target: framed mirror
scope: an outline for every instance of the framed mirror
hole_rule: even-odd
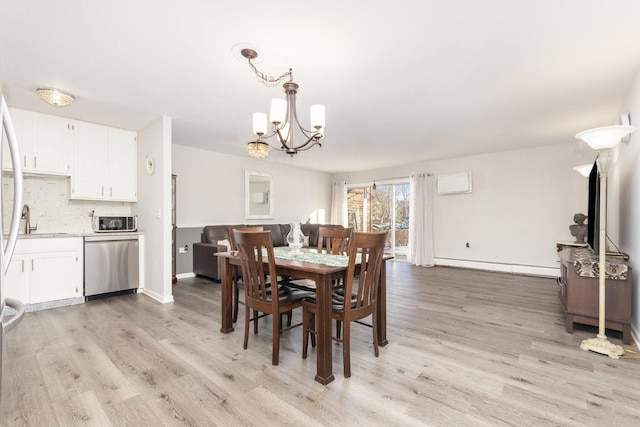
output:
[[[273,219],[273,182],[270,174],[249,170],[245,170],[245,219]]]

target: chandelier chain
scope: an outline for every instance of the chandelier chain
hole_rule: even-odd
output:
[[[258,70],[254,64],[252,63],[251,59],[248,59],[248,63],[253,70],[259,80],[265,85],[269,87],[273,87],[279,84],[283,80],[287,77],[289,77],[289,81],[293,81],[292,69],[278,77],[274,77],[266,75]]]

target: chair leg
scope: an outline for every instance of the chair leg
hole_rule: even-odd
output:
[[[244,338],[244,343],[243,348],[247,350],[248,344],[249,327],[250,319],[250,308],[247,306],[245,310],[245,317]]]
[[[375,310],[372,316],[372,320],[373,340],[375,358],[379,356],[379,352],[377,336],[377,328],[376,315]]]
[[[314,349],[316,346],[316,334],[315,317],[315,313],[311,313],[310,320],[311,340],[311,344]]]
[[[279,365],[279,350],[280,328],[280,316],[273,314],[272,319],[273,317],[273,323],[272,338],[273,342],[272,359],[272,365]]]
[[[309,311],[306,306],[303,306],[303,318],[302,323],[303,333],[302,354],[302,358],[305,359],[307,358],[308,341],[309,335]]]
[[[254,310],[253,312],[254,320],[254,334],[257,334],[258,332],[258,326],[259,316],[259,312]]]
[[[292,322],[292,310],[291,310],[287,312],[287,326],[290,327]]]
[[[343,353],[344,375],[345,378],[349,378],[351,376],[350,357],[350,322],[344,322],[343,331]]]
[[[336,338],[340,339],[341,335],[341,326],[342,322],[338,320],[336,320]]]
[[[233,311],[233,323],[237,322],[239,307],[239,290],[237,278],[234,278],[233,281],[234,304]]]

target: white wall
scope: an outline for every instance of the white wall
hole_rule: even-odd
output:
[[[161,117],[143,129],[138,131],[138,202],[132,206],[133,213],[139,216],[139,229],[144,233],[145,267],[145,280],[143,292],[155,299],[162,302],[172,302],[171,245],[171,118]],[[149,175],[145,172],[144,161],[146,155],[152,156],[155,162],[155,171],[153,175]]]
[[[349,182],[381,182],[386,178],[395,178],[423,172],[433,173],[435,186],[438,175],[471,171],[473,176],[473,192],[469,194],[439,195],[434,190],[434,251],[438,263],[534,274],[555,275],[558,268],[556,242],[574,240],[569,231],[575,213],[582,212],[586,214],[588,193],[586,179],[571,169],[575,166],[593,162],[595,155],[586,145],[575,140],[558,145],[480,155],[454,159],[434,161],[381,170],[360,172],[335,176],[337,180]]]
[[[212,152],[173,144],[173,173],[177,175],[177,222],[179,228],[198,227],[216,224],[261,223],[288,223],[295,220],[327,223],[330,219],[331,185],[330,174],[267,161]],[[272,198],[274,205],[274,220],[246,220],[244,208],[245,198],[245,168],[271,174],[274,188]]]
[[[637,263],[640,258],[640,122],[640,72],[636,77],[624,103],[621,113],[630,113],[632,124],[639,129],[632,135],[629,143],[618,144],[615,148],[608,181],[609,192],[608,215],[608,234],[619,247],[621,251],[628,253],[630,257],[630,263],[633,268],[632,327],[636,337],[640,336],[640,268]],[[617,123],[604,123],[604,125]]]

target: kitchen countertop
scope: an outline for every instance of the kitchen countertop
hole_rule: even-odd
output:
[[[145,233],[139,231],[134,232],[117,232],[101,233],[91,232],[85,233],[81,232],[59,233],[54,233],[38,232],[27,234],[22,233],[18,234],[18,239],[52,238],[82,237],[108,236],[131,235],[140,235]],[[6,240],[6,234],[5,237]]]

